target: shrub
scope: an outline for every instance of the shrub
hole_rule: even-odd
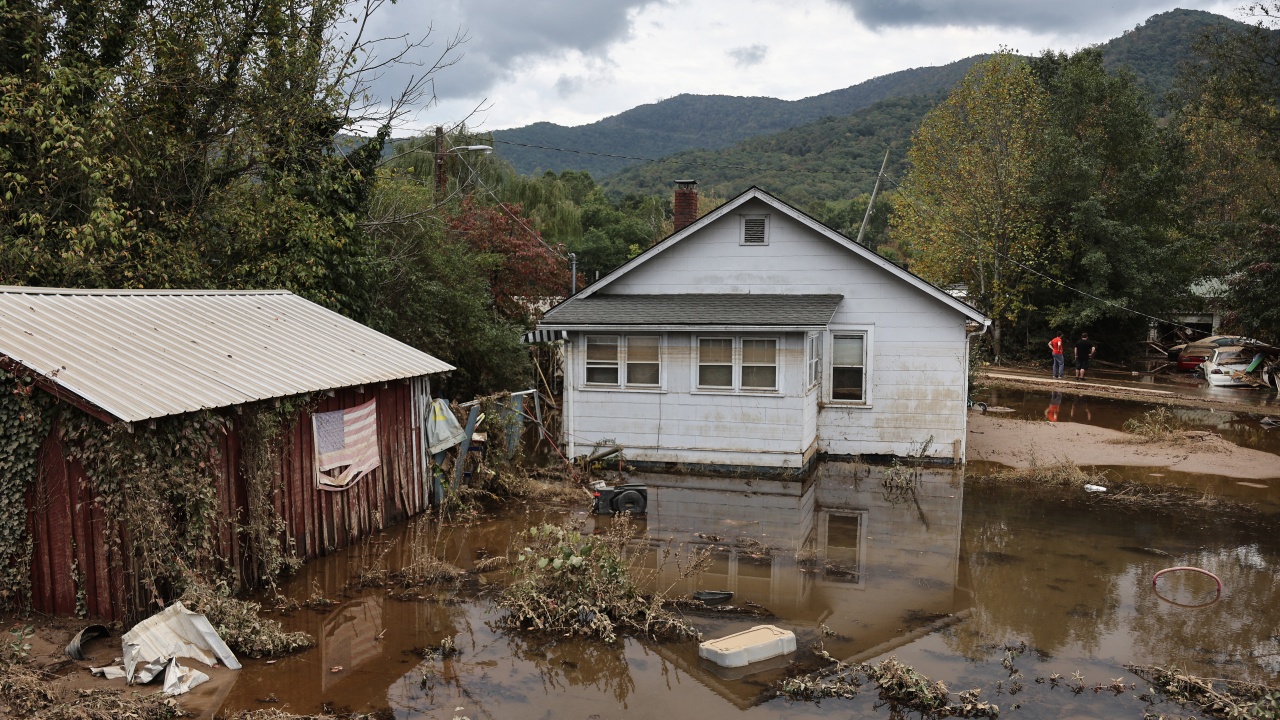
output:
[[[633,528],[627,518],[620,518],[602,535],[584,535],[577,524],[535,526],[522,534],[523,545],[512,560],[513,581],[503,592],[498,604],[507,612],[503,622],[510,627],[598,637],[608,642],[616,641],[619,632],[628,630],[648,635],[685,638],[699,636],[694,628],[664,609],[662,592],[646,595],[641,591],[639,558],[628,553]],[[669,559],[674,557],[684,578],[699,571],[703,564],[703,554],[685,558],[669,550],[663,554]]]

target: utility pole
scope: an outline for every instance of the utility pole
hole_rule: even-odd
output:
[[[880,182],[885,170],[890,151],[887,149],[871,195],[865,215],[856,240],[859,245],[863,244],[863,238],[872,210]]]
[[[569,253],[569,257],[571,264],[571,289],[570,296],[576,295],[576,272],[577,260],[576,253]]]
[[[443,196],[447,189],[446,162],[446,154],[444,146],[445,135],[443,126],[437,126],[435,134],[435,163],[436,185],[438,195]]]

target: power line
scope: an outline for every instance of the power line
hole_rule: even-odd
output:
[[[771,172],[844,175],[855,173],[874,175],[875,171],[863,169],[841,170],[830,170],[795,168],[786,168],[766,169],[748,166],[669,158],[651,158],[607,153],[499,140],[495,138],[492,142],[505,145],[599,157],[638,161],[648,163],[660,163],[680,165],[696,165],[716,168],[742,170],[753,172]]]
[[[911,195],[903,190],[901,184],[886,174],[885,178],[897,188],[899,196],[903,198],[919,212],[923,212],[945,223],[953,232],[970,241],[971,247],[980,252],[989,252],[1045,280],[1098,302],[1154,321],[1171,325],[1178,328],[1195,331],[1193,328],[1135,310],[1069,285],[1007,255],[991,247],[987,247],[962,228],[958,228],[926,206],[916,202]]]
[[[473,179],[479,184],[501,209],[527,231],[542,245],[548,250],[562,259],[569,259],[565,255],[551,246],[535,231],[520,218],[511,211],[504,202],[500,200],[483,180],[478,172],[467,161],[462,153],[457,155],[467,167]]]
[[[598,152],[501,140],[494,138],[494,143],[528,148],[650,163],[662,163],[684,165],[698,165],[755,172],[769,172],[823,174],[848,174],[852,172],[867,174],[881,174],[869,170],[859,169],[842,171],[830,170],[814,170],[798,168],[779,168],[773,169],[708,162],[700,162],[663,158],[651,158]],[[982,246],[981,242],[965,231],[951,226],[952,230],[969,240],[974,249],[991,253],[1037,276],[1068,290],[1110,307],[1155,321],[1194,332],[1194,328],[1136,310],[1069,285],[994,249]],[[935,218],[943,219],[929,208],[923,208],[903,190],[901,184],[884,172],[884,178],[896,187],[900,195],[919,211],[923,211]],[[548,245],[521,220],[507,209],[488,186],[477,175],[477,181],[496,202],[550,250],[564,257]]]

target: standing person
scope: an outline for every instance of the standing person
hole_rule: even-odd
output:
[[[1077,379],[1084,379],[1091,359],[1096,351],[1096,345],[1088,339],[1088,332],[1081,334],[1081,339],[1075,344],[1074,353]]]
[[[1060,330],[1053,339],[1048,344],[1052,354],[1053,368],[1053,377],[1057,379],[1063,378],[1065,362],[1063,342],[1063,334]]]

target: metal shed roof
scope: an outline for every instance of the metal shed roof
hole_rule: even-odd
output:
[[[540,324],[540,328],[664,326],[826,327],[843,299],[842,295],[768,294],[707,294],[627,295],[598,295],[571,298],[547,313]]]
[[[119,420],[134,421],[309,392],[408,378],[449,371],[453,366],[372,329],[286,291],[118,290],[76,290],[0,286],[0,353]]]

